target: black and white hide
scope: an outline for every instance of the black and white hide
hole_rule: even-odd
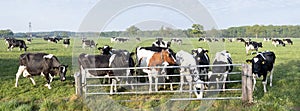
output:
[[[19,60],[19,68],[17,73],[16,74],[16,80],[15,87],[19,86],[18,85],[18,80],[22,73],[23,75],[23,77],[27,77],[30,78],[30,79],[34,85],[36,84],[32,77],[32,76],[43,75],[44,75],[47,81],[47,83],[48,84],[44,85],[48,87],[48,89],[51,89],[50,83],[51,83],[55,75],[59,74],[61,82],[62,81],[65,81],[66,78],[65,77],[67,70],[68,65],[62,65],[57,58],[57,57],[51,54],[41,53],[23,53],[25,54],[21,54]]]
[[[191,94],[192,92],[192,88],[193,86],[193,91],[197,97],[197,98],[201,98],[203,97],[203,93],[204,87],[203,81],[201,81],[199,76],[199,72],[196,66],[197,64],[197,63],[193,55],[189,53],[182,50],[180,50],[180,51],[176,53],[176,63],[180,66],[188,66],[186,67],[181,67],[180,70],[180,89],[178,90],[182,91],[183,87],[184,79],[184,77],[189,84],[189,90]]]
[[[274,52],[267,51],[265,52],[259,53],[254,57],[250,60],[246,60],[246,62],[251,63],[252,63],[253,83],[253,89],[255,88],[256,80],[256,78],[260,78],[262,75],[263,77],[262,83],[264,87],[264,92],[267,92],[266,86],[267,84],[267,75],[269,71],[270,73],[270,86],[272,86],[273,71],[273,67],[275,62],[276,57]]]
[[[220,52],[218,52],[216,53],[213,63],[213,65],[231,65],[229,66],[214,66],[212,67],[212,71],[215,75],[215,73],[219,74],[211,77],[211,80],[215,80],[217,83],[217,87],[219,90],[220,86],[219,88],[219,83],[217,82],[222,81],[223,83],[222,89],[223,87],[223,91],[225,91],[225,84],[224,82],[226,82],[228,74],[229,73],[233,70],[233,66],[231,66],[232,62],[231,56],[229,52],[225,50],[224,50]]]

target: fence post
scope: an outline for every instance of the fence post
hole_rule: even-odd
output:
[[[253,96],[252,81],[253,78],[252,73],[252,66],[248,64],[242,64],[242,100],[243,102],[252,103],[253,101]]]
[[[75,82],[76,95],[81,96],[82,96],[83,89],[82,88],[82,76],[80,72],[77,72],[74,74]]]

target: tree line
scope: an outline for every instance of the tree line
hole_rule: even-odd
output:
[[[132,26],[126,29],[126,31],[118,31],[102,32],[101,31],[100,36],[105,37],[218,37],[233,38],[237,37],[250,38],[256,37],[254,38],[265,38],[269,37],[274,38],[298,38],[300,34],[300,26],[298,25],[285,25],[279,26],[269,25],[267,26],[263,25],[243,26],[235,27],[231,27],[227,29],[219,29],[221,30],[215,29],[207,30],[203,30],[203,26],[199,24],[193,24],[191,28],[185,29],[173,29],[168,27],[164,27],[162,26],[159,30],[145,31],[140,30],[137,26]]]
[[[146,30],[144,31],[133,25],[129,27],[124,31],[116,31],[100,32],[102,33],[96,32],[75,32],[63,31],[41,32],[32,32],[32,36],[37,37],[61,36],[68,37],[66,36],[79,37],[91,37],[91,36],[95,37],[99,36],[104,37],[193,37],[218,37],[233,38],[238,37],[249,38],[247,37],[264,38],[268,37],[275,38],[298,38],[300,34],[300,25],[283,25],[279,26],[269,25],[267,26],[263,25],[243,26],[235,27],[231,27],[227,29],[215,29],[215,28],[208,30],[204,30],[203,26],[199,24],[192,24],[191,28],[185,29],[175,29],[168,27],[161,26],[161,28],[157,30]],[[28,37],[29,33],[14,33],[9,29],[4,30],[0,30],[0,37]]]

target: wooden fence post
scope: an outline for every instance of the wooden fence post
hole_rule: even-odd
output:
[[[83,91],[82,86],[82,76],[80,72],[77,72],[74,74],[75,82],[76,95],[81,96],[82,96],[83,92],[82,94]]]
[[[252,83],[253,85],[252,81],[253,77],[252,72],[252,66],[248,64],[242,64],[242,100],[243,102],[252,103],[253,101],[253,94]]]

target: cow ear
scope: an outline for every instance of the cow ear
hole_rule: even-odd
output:
[[[209,51],[208,50],[204,50],[204,52],[208,53]]]
[[[245,61],[248,63],[251,63],[253,61],[249,59]]]
[[[102,50],[103,48],[102,47],[98,47],[98,50]]]

